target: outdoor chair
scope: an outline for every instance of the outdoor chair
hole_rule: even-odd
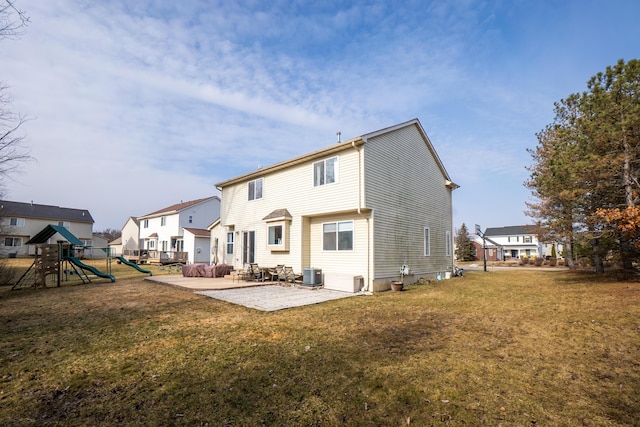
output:
[[[283,272],[283,277],[285,282],[295,284],[296,281],[301,278],[301,276],[296,274],[293,270],[293,268],[291,267],[284,267]]]
[[[284,267],[284,265],[275,265],[277,266],[273,269],[268,269],[268,272],[270,276],[271,281],[279,281],[279,278],[280,274]]]
[[[239,279],[242,280],[246,281],[251,280],[252,276],[253,278],[253,273],[251,265],[245,263],[243,269],[239,274]]]
[[[258,281],[264,281],[264,271],[257,265],[259,264],[252,264],[254,263],[250,264],[251,267],[252,279]]]

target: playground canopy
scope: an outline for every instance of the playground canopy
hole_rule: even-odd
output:
[[[64,226],[53,225],[49,224],[42,230],[24,244],[42,244],[47,243],[49,239],[57,233],[63,236],[70,244],[78,246],[83,246],[83,243],[68,230]]]

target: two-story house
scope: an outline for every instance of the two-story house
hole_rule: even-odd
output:
[[[523,225],[511,226],[487,228],[484,233],[485,237],[491,240],[492,246],[495,246],[498,253],[497,259],[517,259],[522,257],[541,256],[544,254],[540,251],[540,244],[533,226]]]
[[[35,247],[31,245],[25,245],[26,242],[50,224],[64,227],[87,246],[92,246],[94,220],[88,210],[10,201],[0,201],[0,217],[2,221],[0,232],[2,236],[0,250],[0,255],[5,257],[9,256],[13,257],[31,255],[35,255]],[[56,234],[49,239],[51,243],[67,240],[62,235]]]
[[[311,268],[321,270],[326,288],[342,289],[345,283],[355,290],[379,291],[389,289],[391,281],[399,280],[402,267],[408,266],[408,281],[453,270],[452,213],[452,190],[458,187],[451,179],[419,121],[415,119],[410,121],[363,135],[217,184],[222,196],[220,221],[211,228],[212,251],[215,259],[241,269],[245,263],[257,263],[263,266],[287,265],[299,272]]]
[[[209,240],[210,235],[207,229],[220,216],[220,198],[215,196],[185,202],[181,202],[136,218],[129,218],[123,227],[121,240],[123,256],[129,260],[137,262],[168,263],[178,262],[187,263],[209,263],[210,259]],[[203,241],[203,234],[207,236]]]

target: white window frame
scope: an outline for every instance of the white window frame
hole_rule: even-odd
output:
[[[445,234],[446,242],[446,256],[449,257],[452,255],[452,246],[451,231],[447,230]]]
[[[264,186],[263,178],[259,178],[248,182],[248,187],[247,185],[248,193],[247,191],[248,197],[248,201],[259,200],[263,198]]]
[[[189,215],[188,219],[188,223],[191,224],[193,223],[193,216],[191,215]]]
[[[353,220],[348,220],[346,221],[341,221],[327,222],[322,224],[322,250],[325,252],[346,252],[353,251],[355,246],[355,225]],[[325,240],[325,236],[329,233],[325,232],[326,225],[335,225],[335,248],[326,248]],[[340,248],[340,232],[351,232],[351,248]],[[347,230],[340,230],[340,225],[346,225],[349,224],[351,229]]]
[[[166,226],[167,220],[167,216],[161,216],[160,221],[160,225],[162,226]]]
[[[232,255],[234,252],[234,232],[232,231],[228,231],[230,232],[227,232],[226,253],[228,255]]]
[[[334,156],[323,160],[313,163],[313,183],[314,187],[318,187],[326,185],[333,184],[338,182],[338,156]],[[329,182],[327,174],[328,167],[327,166],[327,162],[332,162],[333,166],[333,180]],[[320,174],[316,173],[318,168],[320,168],[319,170]]]
[[[278,224],[268,225],[268,246],[284,246],[284,225],[280,223]],[[279,239],[275,240],[276,234],[276,230],[279,229]]]
[[[12,218],[9,218],[9,224],[10,226],[19,227],[24,227],[25,225],[25,218],[14,217],[10,217]]]
[[[70,229],[70,223],[66,221],[58,221],[58,224],[56,225],[64,227],[66,229]]]
[[[146,218],[143,222],[143,228],[148,228],[149,226],[149,220],[147,219]]]
[[[149,240],[148,243],[148,249],[155,249],[155,240]]]
[[[5,237],[4,242],[4,246],[7,247],[17,247],[22,246],[22,238],[18,237]],[[11,240],[11,244],[7,245],[7,240]]]
[[[430,257],[430,244],[431,246],[430,237],[431,235],[429,227],[424,227],[424,256],[428,257],[429,255]]]

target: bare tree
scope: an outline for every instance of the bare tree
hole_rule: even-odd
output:
[[[0,2],[0,39],[10,38],[14,38],[24,34],[26,27],[29,22],[29,19],[25,13],[25,12],[19,9],[15,5],[15,1],[11,0],[4,0]]]
[[[3,192],[6,178],[17,171],[19,164],[31,158],[23,143],[25,138],[24,133],[20,132],[20,127],[27,121],[26,116],[14,112],[12,106],[12,99],[8,92],[8,85],[0,80],[0,196]],[[0,40],[16,38],[23,34],[29,21],[24,11],[17,8],[13,0],[0,0]]]

